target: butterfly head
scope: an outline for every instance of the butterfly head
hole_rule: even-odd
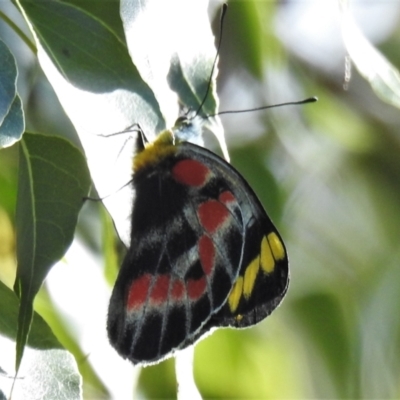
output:
[[[162,158],[176,151],[175,146],[182,142],[190,141],[196,143],[202,140],[202,118],[197,116],[193,117],[186,115],[178,118],[175,123],[174,127],[163,131],[158,135],[154,141],[148,142],[142,130],[138,136],[137,151],[133,161],[133,171],[137,172],[148,166],[155,164]]]
[[[180,117],[176,120],[175,124],[172,130],[178,142],[190,141],[191,142],[198,143],[202,141],[202,132],[203,118],[197,115],[193,116],[185,115]]]

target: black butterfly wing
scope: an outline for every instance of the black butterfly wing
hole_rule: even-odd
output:
[[[205,325],[205,330],[215,327],[221,327],[228,326],[238,328],[244,328],[255,324],[263,320],[279,305],[286,293],[289,280],[288,261],[284,245],[277,231],[271,229],[270,221],[261,216],[256,220],[249,221],[244,238],[245,243],[242,262],[239,274],[225,304]]]
[[[183,145],[190,148],[195,147],[195,151],[190,153],[193,158],[211,165],[218,182],[224,182],[221,187],[229,188],[232,194],[232,199],[229,205],[230,210],[237,220],[241,222],[242,229],[241,250],[240,256],[235,255],[239,269],[238,274],[226,301],[220,309],[216,311],[197,333],[198,338],[212,328],[228,326],[238,328],[244,328],[255,324],[263,320],[279,305],[286,293],[289,282],[289,268],[287,255],[283,240],[262,206],[256,195],[245,179],[229,164],[222,159],[206,149],[186,143]],[[230,244],[229,243],[221,243],[222,248]]]
[[[121,268],[110,302],[108,321],[108,330],[110,341],[122,356],[136,363],[152,363],[171,355],[174,350],[183,348],[194,342],[210,328],[220,326],[233,326],[242,327],[256,323],[270,313],[283,296],[287,285],[287,262],[286,253],[278,234],[245,180],[226,162],[203,148],[187,143],[182,143],[163,153],[153,162],[138,171],[133,178],[136,195],[133,208],[131,245]],[[281,254],[273,254],[268,235],[273,235]],[[260,261],[258,267],[248,268],[258,256]],[[272,254],[273,260],[267,268],[267,260]],[[240,289],[240,280],[245,284]]]
[[[181,153],[180,144],[172,154],[164,155],[140,170],[134,175],[135,198],[132,215],[131,245],[122,266],[111,297],[108,319],[108,330],[110,341],[122,356],[128,358],[135,363],[147,363],[156,362],[182,346],[195,341],[201,328],[214,312],[222,307],[239,272],[238,261],[242,250],[243,224],[241,220],[234,220],[228,209],[218,198],[219,193],[229,188],[222,181],[217,183],[213,171],[203,162],[193,160],[186,152]]]

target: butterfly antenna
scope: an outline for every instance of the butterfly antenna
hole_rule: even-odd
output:
[[[214,73],[215,68],[218,58],[222,41],[223,25],[227,9],[227,4],[223,4],[221,13],[220,22],[220,32],[216,55],[213,63],[208,83],[205,95],[204,95],[203,99],[194,116],[194,119],[199,114],[204,105],[209,93],[211,86],[212,82],[212,78]]]
[[[288,102],[271,105],[247,109],[235,110],[222,111],[215,114],[207,115],[206,118],[209,118],[226,114],[235,114],[251,112],[273,108],[290,105],[299,105],[311,103],[318,101],[318,97],[311,97],[303,100],[292,102]]]

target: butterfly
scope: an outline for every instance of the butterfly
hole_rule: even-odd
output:
[[[110,342],[121,356],[137,364],[154,364],[193,344],[206,334],[218,327],[245,328],[256,324],[268,316],[281,302],[288,288],[289,276],[288,259],[284,243],[253,190],[237,170],[224,160],[209,150],[179,139],[179,133],[191,127],[192,121],[186,117],[180,117],[173,128],[160,133],[153,142],[147,143],[143,134],[138,135],[138,148],[133,160],[133,188],[135,192],[131,221],[131,242],[115,284],[109,304],[107,328]]]

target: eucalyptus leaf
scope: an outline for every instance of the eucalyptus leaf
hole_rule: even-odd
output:
[[[19,307],[20,303],[18,298],[15,293],[0,281],[0,334],[13,340],[15,340],[17,336],[17,326]],[[34,312],[30,332],[27,343],[30,347],[38,349],[61,349],[63,348],[46,323],[39,314]]]
[[[58,137],[26,133],[20,147],[20,163],[16,217],[17,237],[17,276],[14,288],[21,300],[19,315],[17,339],[17,366],[19,365],[30,328],[33,312],[33,300],[48,272],[51,268],[64,254],[72,241],[79,211],[83,204],[84,197],[88,194],[91,182],[84,157],[78,149],[66,140]]]
[[[1,61],[0,66],[0,148],[11,146],[13,144],[21,138],[25,128],[24,116],[21,101],[16,89],[17,69],[15,60],[12,54],[4,42],[0,40],[0,57]]]
[[[2,355],[0,367],[2,371],[0,374],[0,399],[2,398],[1,393],[8,398],[19,400],[29,399],[34,400],[72,399],[77,400],[82,399],[82,379],[78,371],[77,365],[73,356],[65,350],[57,349],[37,349],[26,347],[25,355],[17,375],[17,377],[12,366],[14,356],[7,351],[10,347],[11,341],[0,335],[0,350]]]

